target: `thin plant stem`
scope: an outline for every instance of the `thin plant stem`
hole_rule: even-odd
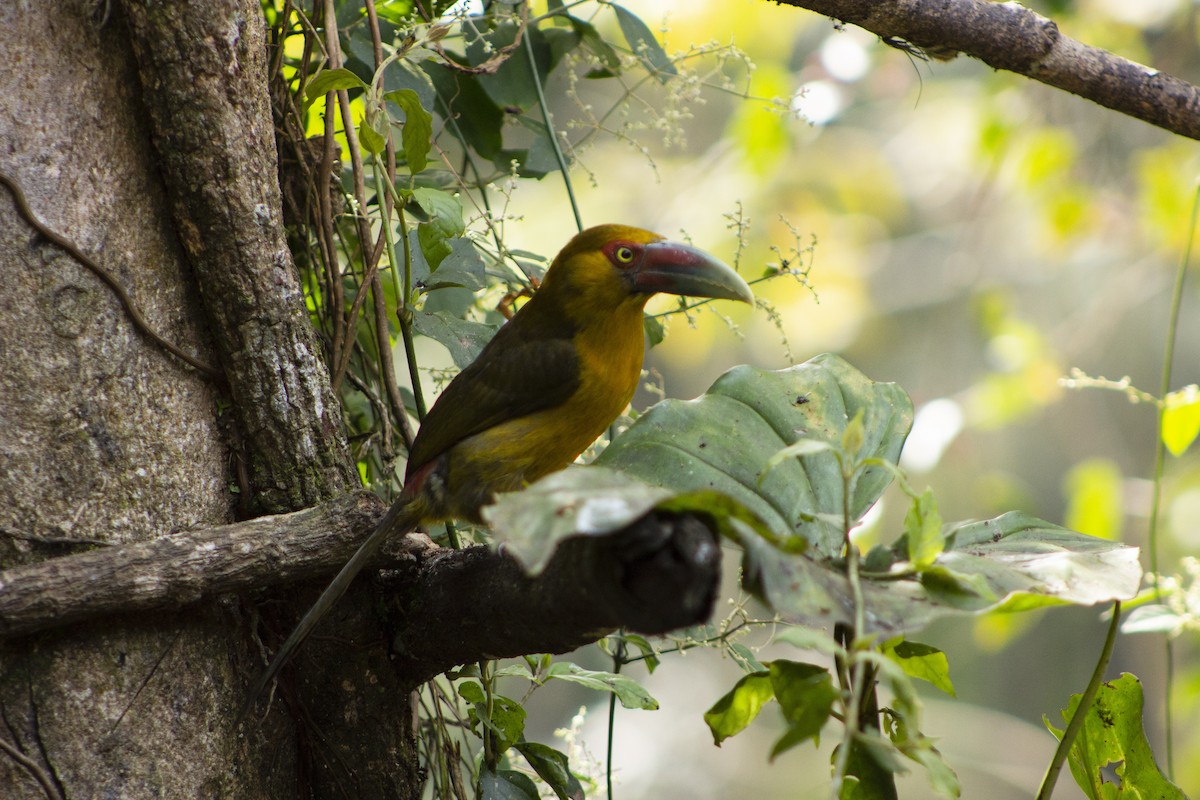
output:
[[[404,257],[404,272],[402,304],[398,303],[398,317],[406,354],[416,409],[419,421],[423,422],[427,412],[427,408],[423,395],[415,353],[409,315],[408,300],[411,292],[412,278],[412,256],[408,233],[407,223],[402,212],[398,217],[401,230],[401,240]]]
[[[1157,408],[1157,421],[1152,502],[1148,532],[1148,538],[1151,578],[1156,600],[1161,602],[1161,591],[1158,553],[1159,547],[1158,533],[1165,457],[1165,445],[1162,435],[1166,398],[1171,386],[1175,343],[1177,336],[1185,279],[1195,235],[1200,204],[1200,180],[1195,187],[1186,242],[1175,277],[1167,326]],[[1168,637],[1165,641],[1165,654],[1166,660],[1164,718],[1167,770],[1168,778],[1174,778],[1173,722],[1171,697],[1173,693],[1174,673],[1173,642]]]
[[[613,800],[614,796],[613,785],[613,756],[615,733],[616,693],[610,693],[608,700],[608,711],[605,772],[607,800]],[[616,650],[613,656],[613,673],[618,675],[625,662],[626,649],[624,639],[619,637]]]
[[[410,450],[415,439],[408,424],[407,413],[397,388],[385,313],[380,320],[382,331],[380,338],[380,348],[387,348],[380,354],[382,379],[406,448]],[[394,293],[399,307],[407,302],[407,295],[403,294],[398,277],[397,262],[394,239],[391,226],[390,210],[395,207],[389,202],[383,204],[382,226],[385,240],[385,252],[388,260]],[[381,198],[388,196],[386,189],[392,186],[383,173],[377,159],[374,163],[374,175],[377,196]],[[402,207],[398,213],[404,214]],[[382,299],[382,289],[379,293]]]
[[[849,700],[846,707],[843,738],[836,757],[831,796],[836,798],[840,796],[856,734],[860,729],[861,722],[860,717],[867,673],[867,661],[855,655],[855,639],[861,636],[865,628],[865,606],[859,571],[859,557],[857,546],[851,541],[850,534],[851,527],[850,500],[854,467],[843,464],[843,486],[842,499],[847,571],[847,577],[851,588],[854,607],[854,629],[849,632],[845,645],[852,667],[850,671]]]
[[[566,190],[578,230],[582,231],[584,226],[570,177],[566,160],[559,143],[545,97],[540,78],[538,74],[536,60],[530,36],[526,35],[524,39],[524,45],[529,62],[532,81],[536,90],[539,106],[551,145],[562,174]]]
[[[1112,618],[1103,648],[1091,678],[1070,721],[1064,731],[1035,800],[1050,800],[1055,784],[1076,737],[1084,722],[1101,684],[1113,652],[1121,615],[1121,604],[1118,600],[1113,607]]]

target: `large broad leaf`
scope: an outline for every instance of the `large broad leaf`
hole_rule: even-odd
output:
[[[495,541],[518,559],[532,575],[543,570],[561,539],[574,536],[603,535],[626,527],[656,508],[704,513],[717,520],[739,519],[748,530],[761,525],[747,510],[723,495],[713,492],[698,492],[678,495],[664,488],[649,485],[633,477],[598,466],[576,466],[547,476],[520,492],[501,495],[496,502],[482,510],[483,518],[493,530]],[[726,534],[733,538],[731,527]]]
[[[890,570],[864,573],[862,587],[866,611],[864,633],[877,632],[890,635],[919,629],[940,616],[1000,609],[1017,610],[1063,603],[1087,605],[1129,598],[1136,593],[1141,574],[1137,549],[1070,531],[1019,512],[1012,512],[989,521],[962,523],[947,530],[947,546],[929,569],[909,573],[898,559]],[[747,557],[747,581],[785,620],[814,627],[854,622],[853,594],[842,563],[783,553],[749,532],[742,538]]]
[[[1120,677],[1101,686],[1091,707],[1087,710],[1084,725],[1069,752],[1069,764],[1073,777],[1088,797],[1094,800],[1122,798],[1153,798],[1157,800],[1186,800],[1184,793],[1161,772],[1155,761],[1143,727],[1143,693],[1141,684],[1133,674],[1124,673]],[[1069,722],[1078,711],[1081,695],[1075,694],[1061,714],[1064,721]],[[1057,738],[1061,739],[1064,731],[1056,728],[1044,717],[1045,724]],[[1112,782],[1106,768],[1113,768],[1118,782]]]
[[[420,64],[436,89],[438,100],[434,110],[448,118],[448,128],[456,138],[460,138],[486,159],[495,158],[502,146],[502,129],[505,118],[504,112],[492,101],[480,85],[476,76],[457,72],[431,61],[425,61]]]
[[[741,365],[722,376],[703,397],[690,401],[663,401],[648,411],[595,461],[678,493],[711,489],[728,495],[756,513],[781,538],[802,534],[818,556],[834,557],[844,542],[842,470],[833,452],[826,450],[789,459],[761,477],[768,461],[781,450],[804,439],[839,446],[847,424],[861,411],[865,438],[858,455],[895,462],[912,422],[912,404],[902,389],[894,384],[873,382],[839,357],[826,354],[789,369],[768,372]],[[892,478],[889,471],[873,467],[859,474],[848,502],[852,525],[874,504]]]

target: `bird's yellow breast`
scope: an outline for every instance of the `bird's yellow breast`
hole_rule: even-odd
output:
[[[477,518],[477,509],[498,492],[514,491],[573,462],[629,404],[638,385],[643,359],[642,302],[633,298],[602,319],[580,328],[573,337],[579,361],[579,387],[563,404],[500,423],[459,443],[451,450],[447,473],[449,496],[456,499],[447,516]]]

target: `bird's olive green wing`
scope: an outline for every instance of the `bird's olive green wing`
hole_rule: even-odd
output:
[[[515,319],[501,328],[476,359],[447,386],[425,418],[410,454],[408,469],[409,475],[461,441],[500,423],[563,404],[578,388],[581,380],[578,356],[569,331],[519,330]]]

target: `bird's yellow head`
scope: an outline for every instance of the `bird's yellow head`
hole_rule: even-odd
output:
[[[555,296],[564,307],[587,304],[593,312],[632,306],[640,309],[651,295],[659,292],[698,297],[728,299],[753,302],[753,295],[745,280],[723,262],[689,245],[667,240],[658,234],[632,227],[619,225],[604,225],[588,229],[575,236],[560,252],[547,272],[541,290]]]

